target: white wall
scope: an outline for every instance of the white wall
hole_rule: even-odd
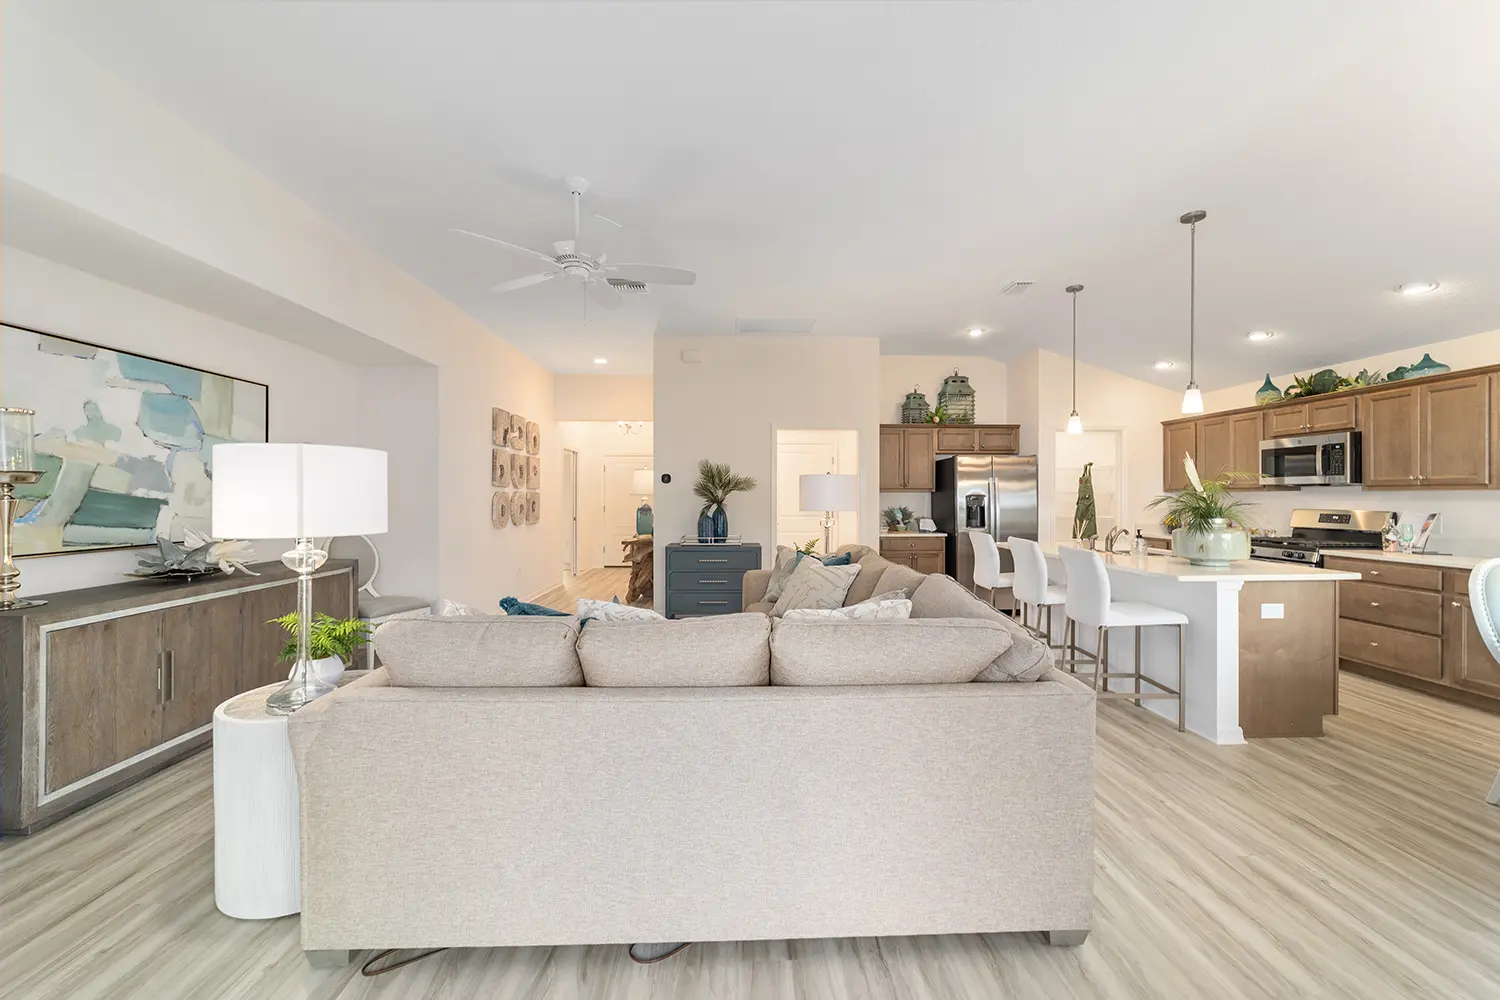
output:
[[[356,445],[356,368],[257,331],[238,326],[11,248],[0,246],[0,321],[269,384],[269,420],[272,440]],[[120,574],[136,568],[137,550],[22,557],[18,562],[24,594],[31,595],[121,582]],[[268,542],[258,547],[258,558],[276,559],[287,546]],[[4,405],[27,406],[30,400],[22,397],[0,401]]]
[[[559,447],[578,451],[579,568],[583,570],[621,563],[621,552],[606,550],[607,536],[604,517],[603,471],[605,458],[613,456],[639,456],[646,467],[651,466],[654,447],[654,424],[647,421],[638,434],[623,435],[614,421],[558,421],[557,428]],[[565,506],[566,499],[559,497],[559,507]]]
[[[774,493],[772,482],[776,429],[826,430],[848,429],[858,432],[862,495],[860,542],[878,545],[878,428],[885,410],[881,395],[881,362],[877,338],[730,337],[726,338],[656,336],[654,356],[656,473],[674,477],[669,486],[658,483],[656,497],[656,607],[664,603],[665,544],[682,535],[695,532],[700,504],[691,492],[700,459],[727,462],[735,472],[755,477],[759,485],[754,492],[734,495],[726,506],[732,532],[761,545],[764,563],[774,549]],[[684,350],[700,361],[682,361]]]
[[[1357,487],[1322,487],[1288,491],[1246,492],[1243,496],[1258,505],[1257,526],[1287,533],[1292,509],[1299,507],[1437,512],[1443,516],[1428,549],[1491,557],[1500,553],[1500,526],[1495,523],[1500,506],[1500,493],[1491,491],[1437,490],[1367,490]],[[1415,364],[1426,353],[1456,369],[1500,364],[1500,329],[1392,353],[1366,357],[1326,366],[1349,375],[1365,368],[1387,372],[1398,366]],[[1254,392],[1261,387],[1261,379],[1205,393],[1205,412],[1252,406]],[[1272,376],[1273,383],[1284,390],[1292,381],[1290,375]]]
[[[1008,373],[1006,364],[989,358],[970,356],[937,356],[883,355],[880,359],[881,423],[901,423],[900,410],[906,396],[915,384],[926,397],[930,407],[935,407],[943,379],[953,374],[955,368],[969,379],[971,387],[975,389],[976,423],[1001,423],[1014,422],[1007,419]]]
[[[559,450],[553,426],[554,388],[552,375],[460,310],[350,237],[282,189],[19,10],[8,9],[3,45],[3,169],[6,176],[88,215],[246,284],[438,368],[436,433],[428,443],[436,455],[436,477],[392,478],[392,510],[421,510],[420,520],[391,524],[400,548],[427,563],[412,579],[417,584],[436,578],[441,595],[486,608],[506,594],[532,595],[556,583],[560,561]],[[542,425],[542,524],[496,530],[490,526],[490,410],[494,405],[521,413]],[[379,448],[383,434],[360,438]],[[273,414],[284,395],[273,392]],[[332,425],[348,434],[348,423]]]
[[[653,417],[653,383],[650,375],[560,374],[555,376],[555,418],[560,421],[650,421]]]

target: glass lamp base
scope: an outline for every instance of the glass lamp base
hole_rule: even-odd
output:
[[[278,715],[292,714],[312,701],[337,690],[336,686],[320,679],[315,669],[305,662],[298,662],[286,684],[267,699],[266,708],[267,714]]]
[[[19,599],[8,603],[0,602],[0,611],[8,611],[41,606],[48,603],[44,600]]]

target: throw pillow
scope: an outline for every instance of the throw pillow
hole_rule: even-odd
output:
[[[468,615],[448,617],[433,616],[387,621],[377,630],[373,643],[393,686],[432,687],[542,687],[582,685],[583,675],[576,650],[578,624],[572,617],[514,618],[502,615]]]
[[[858,603],[869,599],[878,592],[877,587],[885,570],[894,564],[875,553],[867,548],[859,547],[864,549],[863,553],[850,552],[853,560],[859,567],[859,572],[845,596],[845,605]],[[880,588],[880,590],[888,590],[893,588]]]
[[[596,687],[689,687],[762,686],[769,682],[769,617],[758,613],[741,613],[652,623],[596,621],[578,638],[577,651],[588,686]]]
[[[963,619],[878,621],[849,621],[832,624],[775,620],[770,639],[772,684],[805,686],[966,683],[971,681],[1011,644],[1008,631],[993,622]]]
[[[581,598],[578,603],[577,615],[581,621],[588,620],[611,621],[666,621],[665,617],[651,609],[592,599]]]
[[[898,589],[905,589],[914,595],[916,591],[928,577],[924,573],[902,564],[889,562],[874,588],[874,592],[883,592]]]
[[[479,615],[478,611],[470,606],[445,598],[440,598],[437,603],[435,614],[440,617],[470,616]]]
[[[771,574],[763,600],[768,603],[773,603],[780,597],[786,582],[790,577],[800,559],[801,552],[788,546],[777,546]]]
[[[1047,644],[995,609],[980,600],[951,578],[939,575],[927,576],[912,595],[912,619],[949,619],[954,618],[977,619],[993,622],[1009,630],[1013,637],[1013,644],[975,679],[983,681],[1033,681],[1039,679],[1052,665],[1051,652]]]
[[[805,559],[798,565],[787,582],[771,613],[774,618],[793,608],[836,608],[842,605],[845,595],[858,572],[858,566],[853,564],[826,566],[816,559]]]
[[[833,609],[789,609],[782,617],[782,621],[824,621],[885,620],[906,619],[910,618],[911,600],[903,598],[872,600]]]
[[[508,616],[545,616],[570,617],[568,613],[532,603],[524,602],[514,597],[505,597],[499,603],[500,607]]]

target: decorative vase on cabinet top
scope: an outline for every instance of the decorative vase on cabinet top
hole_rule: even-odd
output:
[[[1255,393],[1254,400],[1257,405],[1266,405],[1283,400],[1283,391],[1275,386],[1267,373],[1264,383]]]
[[[712,513],[712,534],[715,541],[723,541],[727,540],[729,533],[727,514],[723,506],[719,504]]]
[[[714,541],[714,519],[708,509],[704,508],[700,513],[697,530],[698,542],[707,543]]]
[[[1417,364],[1410,367],[1405,373],[1405,378],[1423,377],[1444,374],[1451,371],[1451,367],[1445,364],[1440,363],[1431,358],[1430,353],[1424,353],[1423,357]]]
[[[1172,551],[1175,556],[1186,559],[1193,565],[1223,568],[1235,561],[1248,560],[1250,556],[1250,534],[1243,529],[1229,527],[1228,522],[1222,519],[1214,519],[1212,530],[1205,532],[1193,532],[1181,527],[1172,531]]]

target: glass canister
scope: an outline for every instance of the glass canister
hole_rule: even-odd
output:
[[[920,386],[916,385],[911,392],[906,395],[901,411],[902,424],[921,424],[928,423],[930,418],[930,407],[925,396],[920,390]]]
[[[945,378],[938,396],[938,404],[948,413],[948,421],[954,423],[975,423],[975,391],[970,385],[967,376],[962,376],[956,368],[952,376]]]
[[[37,471],[33,450],[33,424],[34,410],[9,407],[0,407],[0,472]]]

